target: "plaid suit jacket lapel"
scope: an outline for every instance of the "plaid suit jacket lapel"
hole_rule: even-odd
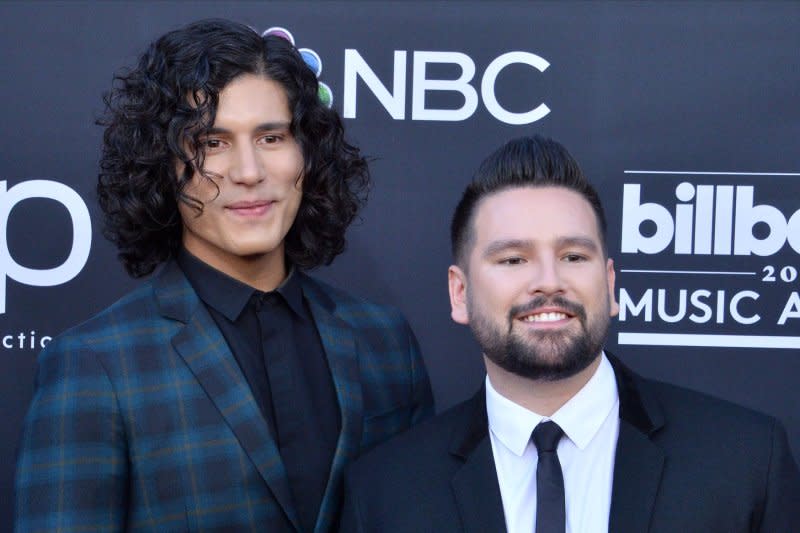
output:
[[[223,336],[176,263],[168,263],[155,282],[155,293],[161,312],[164,316],[184,322],[185,326],[172,338],[172,345],[189,367],[225,420],[256,467],[295,528],[299,531],[300,526],[291,498],[287,475],[276,444],[260,411],[245,378]]]
[[[342,425],[325,494],[321,506],[315,530],[317,532],[325,532],[333,529],[335,519],[342,502],[341,486],[344,467],[358,456],[363,421],[362,394],[359,371],[356,338],[353,329],[336,314],[336,302],[307,276],[302,275],[303,292],[309,304],[327,359],[334,383],[341,414]]]

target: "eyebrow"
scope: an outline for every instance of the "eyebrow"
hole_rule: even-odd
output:
[[[558,239],[557,244],[561,247],[577,246],[593,251],[599,251],[599,247],[597,242],[595,240],[588,237],[583,237],[575,236],[573,237],[565,237]]]
[[[504,239],[494,241],[489,244],[483,253],[484,257],[488,257],[506,250],[513,249],[531,248],[534,247],[534,241],[526,239]],[[575,246],[587,249],[595,252],[599,251],[599,247],[595,240],[588,237],[575,236],[557,238],[556,245],[559,248]]]
[[[265,131],[288,130],[290,126],[290,122],[266,122],[256,126],[254,130],[258,132]],[[232,132],[224,127],[213,126],[207,130],[207,135],[214,135],[229,134]]]
[[[488,257],[509,249],[516,249],[533,247],[533,241],[521,239],[504,239],[500,240],[492,241],[486,248],[483,254],[484,257]]]

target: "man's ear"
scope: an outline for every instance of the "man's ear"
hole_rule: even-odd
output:
[[[616,316],[619,311],[619,306],[615,296],[615,278],[614,261],[610,257],[607,261],[607,281],[609,293],[610,311],[610,316]]]
[[[469,317],[467,309],[466,293],[467,289],[467,278],[465,273],[457,265],[451,265],[448,269],[448,284],[451,307],[451,316],[454,321],[460,324],[469,324]]]

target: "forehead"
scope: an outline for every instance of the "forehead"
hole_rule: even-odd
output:
[[[244,74],[232,80],[219,94],[219,99],[217,109],[217,121],[224,120],[233,120],[237,118],[258,117],[262,119],[281,118],[286,118],[290,115],[286,91],[280,83],[268,78],[251,74]]]
[[[600,245],[601,239],[596,216],[589,202],[577,192],[561,187],[519,187],[501,191],[490,195],[480,201],[474,219],[474,226],[476,249],[498,240],[523,240],[543,243],[566,237],[577,237],[590,238]]]

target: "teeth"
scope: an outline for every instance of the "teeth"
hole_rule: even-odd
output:
[[[522,320],[526,322],[548,322],[566,319],[567,315],[563,313],[557,312],[550,312],[524,316]]]

